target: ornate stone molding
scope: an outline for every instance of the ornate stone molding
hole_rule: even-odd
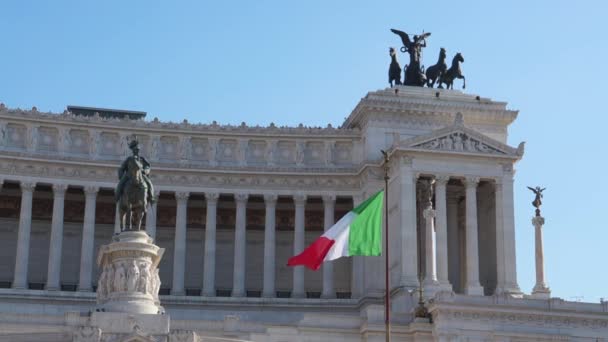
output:
[[[205,192],[205,200],[209,203],[213,203],[217,204],[219,197],[220,194],[216,192]]]

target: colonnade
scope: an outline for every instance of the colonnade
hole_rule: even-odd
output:
[[[21,208],[19,220],[15,269],[12,287],[18,289],[28,289],[27,277],[32,217],[33,192],[36,186],[36,182],[21,182]],[[53,184],[52,188],[53,192],[53,208],[49,246],[48,272],[45,288],[49,290],[60,290],[61,259],[63,239],[63,223],[66,184]],[[96,200],[99,186],[84,186],[85,200],[78,291],[92,291]],[[217,211],[220,192],[204,192],[206,207],[206,218],[204,243],[203,280],[201,296],[216,296],[215,276],[216,261]],[[172,283],[171,294],[178,296],[186,294],[184,283],[186,268],[186,245],[187,209],[190,192],[175,191],[176,209]],[[234,233],[234,259],[232,297],[243,297],[247,295],[245,283],[246,265],[246,245],[247,207],[249,193],[233,193],[236,206],[236,219]],[[278,198],[278,194],[264,194],[265,212],[263,274],[262,297],[276,297],[276,278],[275,274],[276,254],[276,207]],[[295,211],[293,250],[294,255],[301,252],[305,247],[305,212],[308,196],[300,192],[293,196]],[[291,293],[292,298],[306,298],[303,266],[293,267],[293,287]],[[333,266],[327,262],[323,267],[323,282],[322,297],[327,298],[335,298]],[[334,225],[335,195],[329,194],[322,197],[324,205],[324,230]],[[146,232],[153,237],[156,236],[158,203],[151,204],[146,217]],[[115,233],[120,231],[120,226],[115,224]]]

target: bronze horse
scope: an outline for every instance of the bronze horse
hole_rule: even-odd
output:
[[[437,64],[429,67],[426,71],[427,87],[434,88],[435,82],[440,80],[442,75],[447,71],[447,65],[445,61],[447,56],[445,48],[441,48]]]
[[[394,83],[394,85],[400,85],[402,84],[401,79],[401,68],[398,61],[397,60],[397,54],[395,49],[391,47],[389,51],[391,58],[391,63],[389,67],[389,83],[392,88]]]
[[[119,214],[121,227],[121,231],[130,230],[141,230],[141,225],[143,217],[147,210],[148,199],[147,196],[147,185],[144,180],[142,174],[143,166],[141,162],[134,158],[129,158],[128,163],[128,171],[129,178],[126,183],[119,202]]]
[[[464,59],[461,53],[457,53],[453,58],[451,67],[440,77],[439,84],[438,88],[443,88],[441,84],[445,83],[447,89],[453,89],[453,81],[456,79],[463,79],[463,89],[467,88],[466,87],[466,81],[465,77],[462,73],[462,71],[459,64],[464,62]]]

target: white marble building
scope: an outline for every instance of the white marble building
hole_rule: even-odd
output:
[[[147,121],[142,119],[46,113],[0,107],[0,316],[0,341],[384,341],[383,306],[384,284],[384,257],[347,257],[325,265],[317,272],[285,266],[287,260],[358,203],[384,186],[380,149],[390,150],[389,227],[393,341],[608,341],[608,303],[580,303],[551,298],[541,276],[533,294],[518,286],[516,270],[513,184],[515,163],[523,156],[523,143],[517,147],[507,145],[508,128],[519,112],[508,109],[506,103],[450,90],[401,87],[370,92],[361,100],[340,128],[231,126]],[[100,335],[95,310],[98,270],[94,262],[100,246],[109,243],[117,229],[113,196],[119,162],[129,153],[126,141],[135,134],[142,146],[142,153],[152,164],[152,178],[160,197],[146,218],[146,230],[165,251],[159,266],[160,300],[170,319],[170,333],[138,334],[138,316],[117,323],[124,334]],[[416,303],[419,274],[422,278],[432,322],[414,321],[412,310]],[[432,207],[427,207],[421,183],[432,180],[434,189]]]

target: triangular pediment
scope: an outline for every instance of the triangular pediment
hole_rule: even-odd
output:
[[[415,137],[400,141],[396,144],[395,148],[402,150],[427,151],[432,152],[464,154],[470,154],[503,157],[517,159],[523,155],[524,149],[524,144],[523,142],[516,148],[506,145],[475,130],[465,126],[462,118],[462,114],[458,113],[454,124],[435,131],[429,134]]]

